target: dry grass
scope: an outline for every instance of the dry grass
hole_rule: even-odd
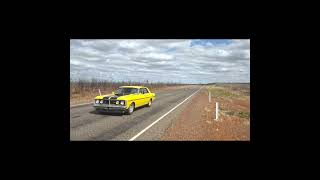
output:
[[[220,103],[220,107],[221,113],[227,116],[234,116],[245,119],[250,119],[250,84],[220,84],[218,85],[208,86],[207,89],[212,92],[211,93],[212,98],[217,99]]]

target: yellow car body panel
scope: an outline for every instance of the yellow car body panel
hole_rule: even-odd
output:
[[[116,94],[110,94],[98,96],[95,97],[95,101],[98,100],[102,100],[107,98],[113,98],[113,100],[119,101],[124,100],[125,102],[125,109],[128,109],[133,102],[135,106],[135,108],[138,107],[146,105],[151,101],[154,101],[156,97],[154,92],[153,94],[147,87],[141,86],[122,86],[118,88],[135,88],[139,89],[139,93],[131,94],[120,96],[114,95]],[[148,90],[148,92],[146,93],[140,93],[142,92],[144,88]]]

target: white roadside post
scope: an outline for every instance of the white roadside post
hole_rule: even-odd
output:
[[[216,119],[214,120],[218,120],[218,102],[216,102]]]
[[[101,97],[101,92],[99,88],[99,94]]]
[[[209,98],[208,96],[209,100],[209,103],[211,103],[211,91],[209,89],[209,96],[208,94]]]

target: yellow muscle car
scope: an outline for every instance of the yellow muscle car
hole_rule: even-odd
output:
[[[128,114],[132,114],[136,107],[146,106],[145,105],[150,107],[152,103],[155,99],[155,93],[152,93],[147,87],[139,86],[120,86],[116,91],[111,94],[107,95],[96,96],[94,102],[94,106],[93,106],[98,112],[100,111],[113,112],[119,112]]]

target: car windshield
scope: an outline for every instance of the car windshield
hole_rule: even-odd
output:
[[[138,89],[136,88],[119,88],[115,91],[115,95],[126,95],[131,94],[138,93]]]

